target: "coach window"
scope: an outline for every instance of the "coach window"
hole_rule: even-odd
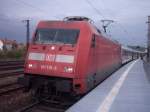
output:
[[[96,35],[94,33],[92,36],[91,48],[92,46],[94,48],[96,45]]]

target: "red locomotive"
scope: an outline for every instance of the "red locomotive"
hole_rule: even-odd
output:
[[[106,78],[114,71],[119,68],[122,64],[121,45],[104,37],[98,29],[91,23],[90,19],[83,17],[71,17],[66,19],[62,21],[41,21],[38,25],[31,44],[30,45],[27,54],[25,66],[25,75],[23,79],[20,79],[21,83],[31,88],[42,92],[47,88],[47,92],[51,93],[55,91],[60,92],[67,92],[73,94],[79,95],[80,94],[84,94]]]

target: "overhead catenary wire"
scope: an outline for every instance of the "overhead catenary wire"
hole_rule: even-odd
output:
[[[100,10],[96,8],[89,0],[85,0],[88,4],[98,15],[102,17],[101,21],[102,19],[103,21],[103,27],[105,34],[106,32],[106,28],[109,24],[105,26],[104,25],[104,21],[112,21],[114,20],[110,20],[106,19],[106,18],[102,12],[100,11],[98,11]]]
[[[23,5],[31,8],[42,13],[46,15],[47,13],[45,10],[39,7],[34,5],[29,2],[22,0],[12,0],[15,1],[19,4],[23,4]],[[97,2],[96,1],[94,2],[90,0],[85,0],[88,5],[101,17],[104,19],[106,18],[103,13],[98,9],[100,8],[98,8],[93,4]],[[119,26],[123,31],[125,33],[129,36],[130,36],[130,34],[123,26],[122,24],[121,26],[121,23],[118,24]],[[6,21],[4,20],[0,18],[0,21]],[[54,16],[52,17],[59,18],[55,16]]]
[[[128,36],[134,40],[134,36],[128,31],[126,29],[124,26],[125,25],[120,24],[122,23],[116,22],[121,29],[122,29],[124,33],[128,35]]]
[[[98,10],[89,0],[85,0],[95,11],[96,13],[105,19],[106,18],[103,13]],[[125,34],[126,34],[131,38],[135,37],[130,33],[128,32],[124,26],[124,25],[121,24],[121,23],[114,21],[114,22],[118,24],[118,25],[122,30]]]
[[[0,18],[0,23],[8,24],[12,26],[12,24],[14,24],[19,21],[15,21],[15,22],[12,20],[5,18]]]
[[[46,11],[38,7],[28,3],[29,2],[22,1],[24,0],[14,0],[18,2],[19,2],[28,7],[32,8],[41,12],[47,14]],[[100,10],[99,12],[99,8],[98,10],[94,5],[95,4],[92,4],[90,0],[85,0],[88,5],[100,16],[104,19],[106,18],[102,12]],[[124,27],[121,23],[116,22],[120,27],[123,31],[125,33],[129,36],[131,35]],[[58,19],[58,17],[54,16],[54,17]]]
[[[45,14],[46,16],[48,13],[46,11],[40,8],[29,3],[22,0],[14,0],[17,2],[23,4],[23,5],[31,8],[35,10]],[[58,19],[60,19],[56,16],[52,16],[54,17]]]
[[[5,14],[0,13],[1,18],[0,16],[0,22],[6,22],[11,21],[8,16],[4,15]]]
[[[24,5],[28,7],[32,8],[36,10],[38,10],[43,13],[45,13],[45,11],[38,7],[35,7],[35,6],[28,3],[24,1],[20,0],[14,0],[18,2],[19,2]]]
[[[103,13],[100,12],[89,0],[85,0],[86,2],[87,3],[88,3],[91,8],[100,16],[104,19],[105,19],[105,15],[104,17]]]

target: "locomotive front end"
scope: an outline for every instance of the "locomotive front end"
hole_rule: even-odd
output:
[[[79,34],[79,30],[75,29],[38,29],[32,45],[31,44],[28,51],[27,61],[25,71],[27,73],[34,74],[38,74],[48,76],[52,76],[56,77],[58,76],[64,78],[62,77],[73,78],[74,76],[75,65],[76,53],[76,47],[77,39]]]
[[[24,83],[28,88],[32,88],[36,91],[46,91],[42,88],[47,88],[46,92],[47,91],[52,94],[59,92],[64,92],[73,93],[73,87],[74,79],[77,77],[76,72],[77,53],[78,51],[78,42],[80,34],[79,26],[75,26],[70,23],[71,24],[66,23],[62,21],[58,21],[54,22],[40,22],[38,26],[34,36],[32,42],[29,47],[26,59],[25,68],[25,75],[24,79],[22,79],[18,82]],[[39,90],[41,87],[42,89],[43,90]]]

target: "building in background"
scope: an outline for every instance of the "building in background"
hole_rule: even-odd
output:
[[[4,41],[0,40],[0,50],[3,50],[3,42]]]
[[[17,49],[25,49],[25,47],[26,47],[24,43],[19,43]]]
[[[22,43],[19,43],[15,40],[11,40],[6,38],[4,39],[0,39],[0,50],[7,51],[12,50],[21,49],[25,47],[26,46]]]

